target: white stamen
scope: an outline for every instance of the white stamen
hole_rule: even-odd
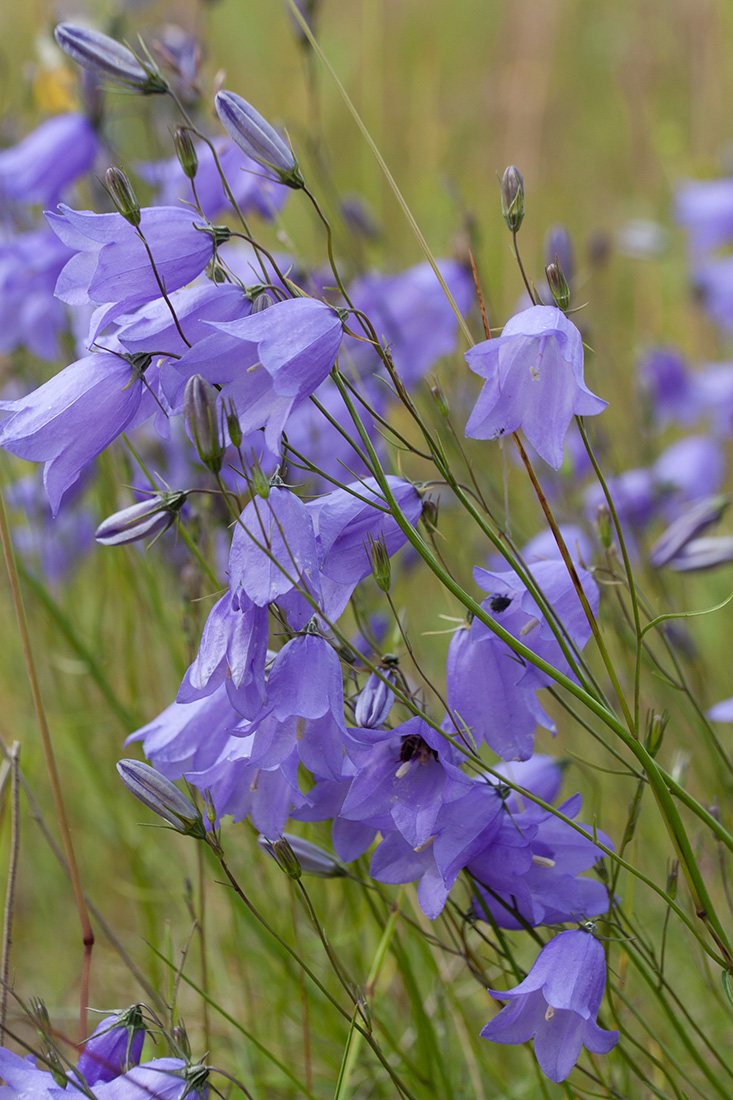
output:
[[[396,778],[400,779],[404,777],[410,769],[412,763],[412,759],[404,761],[397,770],[395,774]]]
[[[532,859],[532,865],[550,868],[555,867],[555,860],[551,859],[551,858],[533,854]]]
[[[544,1018],[546,1021],[550,1021],[554,1017],[556,1010],[552,1005],[548,1005]]]
[[[529,634],[535,627],[539,625],[539,620],[535,617],[531,619],[521,628],[520,633],[523,636]]]

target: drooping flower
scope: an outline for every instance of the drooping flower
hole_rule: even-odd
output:
[[[0,152],[0,196],[27,204],[36,203],[46,206],[54,205],[73,182],[92,167],[99,145],[94,129],[84,114],[72,112],[48,119],[15,145]]]
[[[201,273],[212,258],[214,243],[199,217],[187,210],[171,207],[141,208],[140,230],[144,235],[148,249],[136,229],[118,213],[99,214],[89,211],[76,211],[60,203],[59,214],[47,213],[46,217],[55,234],[70,248],[77,251],[61,272],[56,287],[56,295],[70,305],[92,304],[97,307],[90,332],[92,340],[106,324],[138,306],[162,297],[161,286],[169,293],[184,286]]]
[[[619,1032],[602,1029],[596,1021],[606,982],[606,963],[602,944],[586,930],[566,930],[555,937],[543,948],[525,979],[515,988],[504,991],[488,990],[492,997],[511,1002],[481,1030],[482,1037],[494,1042],[512,1044],[524,1043],[534,1036],[535,1056],[544,1074],[556,1083],[565,1080],[575,1065],[583,1047],[598,1055],[608,1053],[618,1041]]]
[[[139,1004],[124,1011],[115,1013],[101,1020],[86,1043],[77,1063],[76,1071],[89,1086],[109,1081],[125,1072],[133,1066],[139,1064],[146,1033],[146,1029]]]
[[[583,347],[580,333],[558,308],[535,306],[512,317],[500,337],[480,343],[466,353],[469,368],[486,380],[464,432],[469,438],[494,439],[521,429],[542,458],[557,470],[563,464],[564,440],[573,415],[596,415],[604,410],[607,403],[592,393],[585,384],[583,374]]]
[[[44,462],[44,483],[54,516],[58,511],[62,495],[77,480],[83,468],[102,452],[132,421],[139,411],[144,397],[143,376],[150,357],[126,357],[108,352],[100,352],[86,357],[72,364],[24,398],[0,401],[0,409],[13,414],[0,425],[0,446],[21,458]]]

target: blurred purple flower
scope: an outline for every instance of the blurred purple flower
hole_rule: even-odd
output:
[[[213,141],[221,167],[239,207],[245,215],[256,213],[270,221],[282,207],[289,194],[288,189],[275,181],[263,177],[260,167],[231,141],[219,138]],[[179,159],[175,156],[165,160],[138,164],[136,170],[143,179],[158,188],[156,205],[176,207],[182,202],[192,203],[193,197],[190,180],[184,175]],[[199,163],[195,179],[196,192],[202,212],[210,221],[231,210],[229,199],[224,190],[219,171],[208,148],[202,141],[195,145]]]
[[[69,113],[56,116],[45,121],[17,144],[0,152],[0,197],[28,204],[36,203],[46,206],[55,205],[75,180],[91,169],[99,148],[99,142],[93,127],[85,115],[78,113]]]
[[[18,347],[25,347],[34,355],[48,361],[56,361],[59,353],[59,335],[68,328],[66,307],[53,295],[60,272],[70,257],[69,249],[45,227],[11,237],[0,243],[0,353],[12,352]]]
[[[684,357],[676,348],[653,348],[643,356],[638,367],[641,390],[650,403],[652,415],[658,426],[663,427],[672,422],[688,424],[695,420],[702,408],[695,378],[692,374]]]
[[[54,516],[58,511],[62,496],[78,478],[82,470],[125,430],[139,412],[145,391],[143,377],[148,362],[131,362],[119,355],[108,352],[101,352],[86,357],[72,364],[24,398],[0,401],[0,409],[13,414],[0,425],[0,446],[27,460],[44,462],[44,483]]]
[[[619,1031],[607,1031],[597,1026],[596,1019],[606,984],[606,962],[603,947],[591,933],[579,929],[565,931],[554,937],[541,951],[527,976],[518,986],[506,991],[488,990],[492,997],[511,1002],[481,1030],[482,1037],[494,1042],[510,1044],[524,1043],[534,1036],[535,1056],[544,1074],[556,1083],[565,1080],[575,1065],[584,1046],[594,1053],[607,1054],[618,1041]]]
[[[677,222],[688,232],[691,250],[694,256],[711,251],[733,239],[733,179],[726,178],[704,181],[691,181],[679,187],[676,194],[675,209]]]
[[[583,346],[579,331],[558,308],[535,306],[510,319],[500,337],[482,342],[465,353],[469,368],[486,380],[464,432],[469,438],[494,439],[521,429],[542,458],[557,470],[563,464],[564,440],[573,415],[597,415],[608,405],[588,390],[583,379]]]

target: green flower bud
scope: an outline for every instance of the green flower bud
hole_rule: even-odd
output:
[[[524,217],[524,191],[522,175],[516,167],[512,165],[505,169],[501,183],[501,191],[502,213],[508,228],[514,233],[518,232]]]
[[[198,169],[198,157],[194,145],[190,130],[185,127],[177,126],[174,132],[173,138],[176,155],[184,173],[189,179],[194,179]]]
[[[126,174],[119,168],[112,166],[105,173],[104,185],[117,210],[123,218],[136,228],[140,225],[141,217],[141,208],[133,188]]]
[[[384,538],[381,534],[376,540],[369,533],[365,546],[370,563],[373,576],[379,588],[385,592],[389,591],[391,583],[391,565],[389,555]]]
[[[652,757],[656,757],[663,740],[664,733],[670,718],[669,712],[665,710],[661,713],[650,711],[647,718],[647,729],[644,743],[647,750]]]
[[[219,425],[219,411],[217,405],[217,393],[213,386],[200,375],[193,375],[186,385],[184,396],[184,420],[190,437],[194,443],[201,461],[215,474],[221,470],[225,448]]]
[[[545,269],[546,278],[554,301],[558,308],[565,312],[568,309],[570,301],[570,289],[556,255],[555,261],[547,265]]]

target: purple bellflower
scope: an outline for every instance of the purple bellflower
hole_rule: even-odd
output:
[[[676,217],[679,224],[688,232],[691,251],[695,256],[712,251],[733,240],[733,178],[711,180],[687,182],[678,189],[676,197]]]
[[[702,401],[693,376],[685,359],[677,349],[663,347],[650,350],[640,361],[638,369],[641,390],[651,406],[651,412],[657,424],[661,427],[673,422],[688,424],[694,421],[701,411]]]
[[[70,305],[92,304],[96,308],[90,335],[94,339],[106,324],[137,307],[161,297],[161,283],[168,294],[184,286],[201,273],[212,258],[214,242],[200,218],[185,209],[166,207],[141,208],[140,226],[155,263],[154,271],[147,250],[136,229],[119,213],[98,214],[88,211],[76,211],[61,203],[58,214],[47,213],[46,217],[55,234],[70,248],[76,251],[61,272],[56,287],[56,295]]]
[[[552,467],[559,470],[564,458],[564,440],[573,415],[596,415],[604,410],[607,403],[592,393],[585,384],[583,374],[583,347],[580,333],[558,308],[535,306],[510,318],[500,337],[480,343],[465,354],[470,369],[486,380],[466,427],[466,436],[479,439],[495,439],[521,429],[538,454]]]
[[[59,334],[68,327],[66,307],[53,294],[59,274],[70,257],[69,249],[44,226],[42,229],[16,235],[0,243],[0,354],[10,352],[23,345],[34,355],[44,360],[56,362],[59,352]]]
[[[93,127],[84,114],[68,113],[46,120],[16,145],[0,152],[0,197],[28,204],[37,203],[46,206],[55,205],[73,182],[92,168],[100,144]]]
[[[77,480],[82,470],[125,430],[139,412],[145,395],[143,376],[150,357],[131,357],[133,361],[111,352],[100,352],[86,357],[72,364],[27,396],[13,401],[0,401],[0,409],[13,414],[0,425],[0,446],[27,460],[44,462],[44,483],[54,516],[58,511],[62,496]]]
[[[187,1064],[179,1058],[162,1057],[135,1067],[110,1081],[96,1086],[94,1092],[99,1100],[184,1100],[187,1096],[191,1100],[207,1100],[208,1090],[206,1083],[208,1072],[205,1066],[198,1064]]]
[[[602,945],[591,933],[579,929],[565,931],[556,936],[543,948],[525,979],[515,988],[505,991],[488,990],[492,997],[511,1002],[481,1030],[481,1036],[496,1043],[521,1044],[534,1037],[535,1056],[544,1074],[555,1082],[565,1081],[573,1068],[584,1046],[593,1053],[607,1054],[618,1041],[619,1031],[607,1031],[599,1027],[596,1020],[606,983],[606,962]]]
[[[396,275],[386,276],[372,272],[357,280],[349,289],[349,295],[355,306],[369,315],[379,339],[388,346],[396,369],[409,389],[415,386],[433,366],[439,357],[452,353],[457,346],[458,321],[431,266],[425,262]],[[472,276],[466,266],[455,260],[441,259],[438,264],[440,272],[461,312],[468,313],[475,293]],[[373,371],[382,365],[376,352],[367,344],[349,341],[353,362],[361,375],[368,364]]]
[[[260,167],[228,139],[217,139],[213,142],[223,172],[228,181],[237,204],[245,215],[256,213],[270,221],[281,208],[289,193],[285,187],[275,181],[263,177]],[[166,160],[137,165],[137,173],[149,183],[158,187],[157,204],[167,206],[177,206],[183,201],[192,201],[191,183],[184,173],[177,156]],[[223,188],[220,173],[207,147],[200,141],[195,147],[199,162],[195,180],[200,209],[207,218],[214,219],[230,209],[230,202]]]
[[[237,409],[243,434],[247,434],[264,426],[265,444],[272,454],[280,454],[280,438],[291,412],[311,395],[327,377],[337,358],[343,335],[343,326],[338,313],[323,302],[310,298],[294,298],[276,303],[260,312],[240,320],[212,325],[230,340],[224,353],[232,362],[230,383],[222,389],[222,402],[233,401]],[[242,353],[235,357],[231,348],[231,337],[242,344]],[[246,369],[235,370],[233,365],[237,358],[248,360]],[[181,370],[186,364],[182,362],[177,365]],[[214,380],[202,369],[204,376]]]
[[[145,1037],[146,1030],[141,1011],[137,1004],[124,1011],[108,1016],[99,1023],[86,1043],[77,1063],[76,1071],[91,1086],[109,1081],[139,1064]]]

